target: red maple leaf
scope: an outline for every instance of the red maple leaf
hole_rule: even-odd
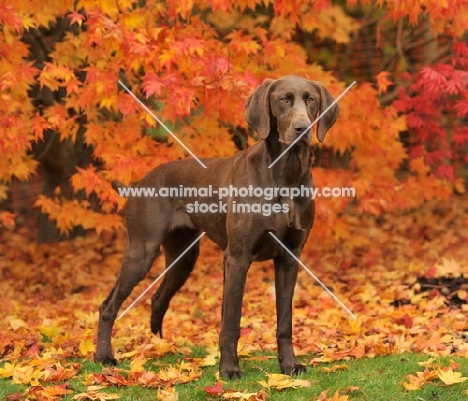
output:
[[[206,386],[204,387],[204,391],[209,394],[214,396],[223,394],[223,391],[221,382],[217,382],[215,386]]]

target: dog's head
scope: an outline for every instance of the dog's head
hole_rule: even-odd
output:
[[[286,76],[277,80],[267,79],[250,95],[245,105],[247,122],[258,134],[261,139],[266,139],[272,131],[277,130],[279,142],[290,145],[298,136],[302,136],[300,142],[311,143],[312,129],[308,130],[306,134],[302,135],[304,131],[314,122],[316,118],[328,108],[335,100],[323,84],[317,81],[312,81],[296,76]],[[339,107],[336,102],[321,118],[317,123],[317,138],[322,143],[328,130],[334,125],[339,113]]]

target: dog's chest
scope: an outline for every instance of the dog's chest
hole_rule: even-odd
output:
[[[310,230],[312,225],[312,221],[311,216],[313,212],[311,205],[309,210],[302,205],[292,199],[288,198],[284,198],[280,200],[282,205],[282,209],[288,211],[282,216],[280,216],[280,220],[279,225],[289,229],[304,230]]]

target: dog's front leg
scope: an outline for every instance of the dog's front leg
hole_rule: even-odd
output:
[[[222,326],[220,334],[220,372],[221,376],[231,379],[235,379],[240,377],[244,374],[240,368],[237,353],[237,347],[240,334],[240,324],[242,309],[242,303],[243,295],[249,263],[248,259],[244,257],[234,257],[226,250],[224,260],[224,292],[222,318]]]
[[[294,354],[292,342],[292,300],[298,272],[298,263],[290,255],[285,253],[283,256],[279,257],[274,260],[275,268],[275,284],[276,296],[277,318],[277,336],[278,358],[282,372],[291,375],[306,371],[305,366],[298,362]],[[293,251],[296,256],[301,252]]]

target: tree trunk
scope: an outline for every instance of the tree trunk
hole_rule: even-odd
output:
[[[43,178],[42,193],[49,197],[57,196],[69,199],[73,196],[70,179],[75,170],[75,166],[78,158],[83,165],[89,163],[91,151],[78,141],[76,145],[68,141],[61,141],[58,133],[48,129],[44,134],[44,141],[34,144],[33,149],[36,158],[40,164],[40,168]],[[23,41],[30,46],[31,59],[35,67],[42,70],[44,65],[53,49],[54,44],[62,40],[69,29],[69,19],[58,19],[56,26],[49,30],[41,29],[32,29],[23,35]],[[54,92],[46,86],[41,87],[37,84],[30,92],[30,98],[39,113],[43,113],[44,109],[60,102],[62,97],[60,91]],[[49,215],[39,213],[38,242],[58,241],[68,238],[60,234],[54,221],[49,220]],[[83,229],[78,228],[72,231],[70,237],[83,233]],[[82,137],[84,129],[80,128],[78,135]]]

